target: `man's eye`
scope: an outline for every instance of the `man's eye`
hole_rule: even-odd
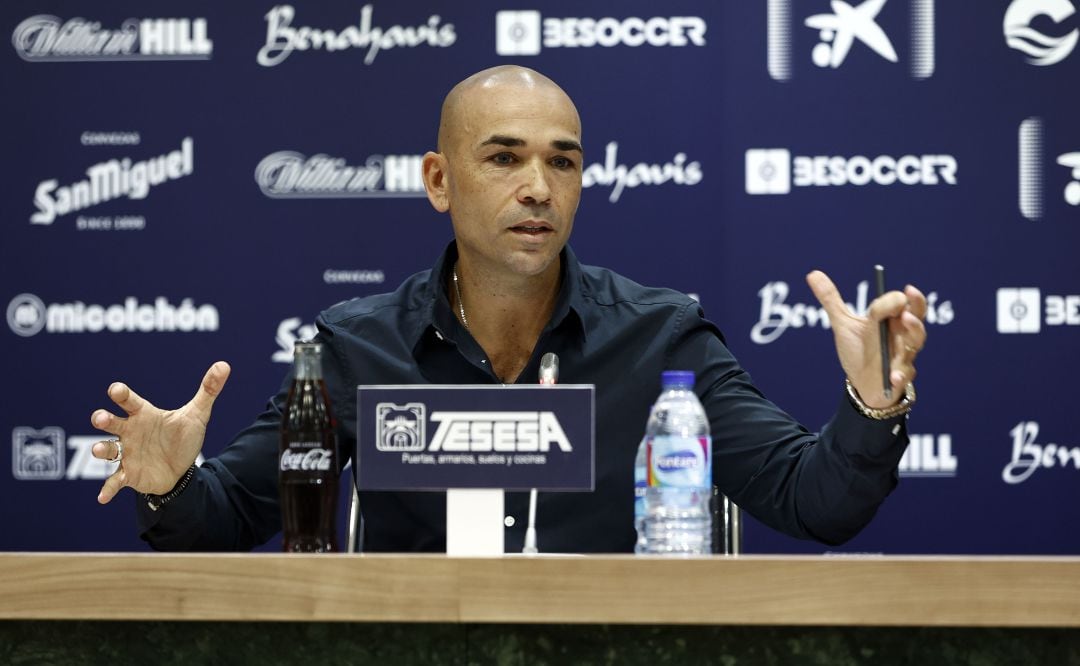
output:
[[[552,160],[553,166],[560,169],[564,169],[569,168],[573,166],[573,162],[569,159],[565,157],[557,157]]]
[[[513,156],[509,153],[498,153],[492,157],[492,161],[498,164],[503,165],[507,165],[512,164],[514,160]]]

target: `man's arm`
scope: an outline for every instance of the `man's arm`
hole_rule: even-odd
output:
[[[907,442],[902,416],[888,421],[874,421],[857,413],[845,396],[836,414],[819,435],[812,433],[761,394],[724,344],[719,330],[704,318],[697,305],[688,305],[673,342],[667,367],[697,368],[699,393],[710,419],[714,457],[714,481],[723,493],[761,522],[792,536],[836,545],[850,539],[869,522],[886,496],[897,485],[896,468]]]
[[[140,536],[157,550],[178,551],[244,551],[266,542],[281,529],[277,465],[280,435],[279,430],[284,397],[279,394],[270,400],[266,411],[250,426],[237,435],[221,455],[204,463],[181,493],[154,511],[141,496],[137,499],[137,520]]]
[[[247,550],[268,540],[281,529],[279,506],[278,467],[281,416],[293,377],[288,373],[280,389],[253,424],[239,433],[220,455],[198,468],[184,489],[154,510],[141,494],[137,499],[137,519],[141,536],[158,550]],[[130,486],[141,493],[168,495],[190,467],[202,446],[209,410],[202,392],[220,391],[225,379],[216,372],[224,367],[226,378],[229,366],[220,362],[212,367],[195,399],[182,409],[166,413],[140,398],[136,410],[127,409],[132,405],[117,400],[129,413],[128,419],[120,419],[99,409],[92,418],[95,424],[121,437],[125,451],[118,472],[107,482],[98,501],[109,501],[123,486]],[[345,378],[347,370],[333,331],[320,316],[316,322],[318,333],[314,341],[324,343],[324,375],[336,415],[352,414],[351,395],[355,381]],[[170,468],[178,469],[163,482],[150,486],[132,481],[153,466],[161,467],[165,458],[178,450],[185,451]],[[195,438],[175,415],[190,408],[193,403],[204,404]],[[114,444],[104,442],[95,445],[94,455],[100,458],[112,457]],[[339,419],[339,444],[343,462],[352,452],[342,439]],[[99,424],[103,412],[108,424]],[[118,384],[109,389],[114,398]]]

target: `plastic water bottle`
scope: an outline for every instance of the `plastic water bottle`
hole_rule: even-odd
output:
[[[646,436],[640,442],[635,459],[634,478],[634,525],[637,532],[637,539],[634,550],[636,554],[643,554],[647,552],[645,533],[645,499],[647,484],[646,452],[648,437]]]
[[[708,419],[701,404],[693,390],[694,376],[693,371],[665,371],[662,376],[662,392],[652,408],[638,457],[645,475],[644,484],[643,518],[639,524],[639,540],[635,551],[653,554],[711,554],[712,536],[710,502],[712,491],[711,466],[711,439]]]

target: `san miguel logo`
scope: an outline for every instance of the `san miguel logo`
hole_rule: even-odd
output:
[[[34,205],[37,211],[30,216],[31,224],[50,225],[60,216],[90,208],[99,204],[123,197],[135,200],[146,199],[153,187],[194,174],[194,141],[192,137],[184,137],[179,148],[168,153],[140,160],[134,160],[128,157],[111,159],[94,164],[86,169],[85,178],[62,186],[59,180],[54,178],[41,181],[35,190]]]

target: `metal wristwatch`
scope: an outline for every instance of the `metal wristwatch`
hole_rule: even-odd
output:
[[[847,394],[852,404],[859,413],[868,418],[875,420],[887,420],[909,413],[916,400],[916,393],[912,383],[908,383],[905,389],[904,397],[896,404],[886,408],[872,408],[865,404],[850,381],[846,378],[845,383]]]

